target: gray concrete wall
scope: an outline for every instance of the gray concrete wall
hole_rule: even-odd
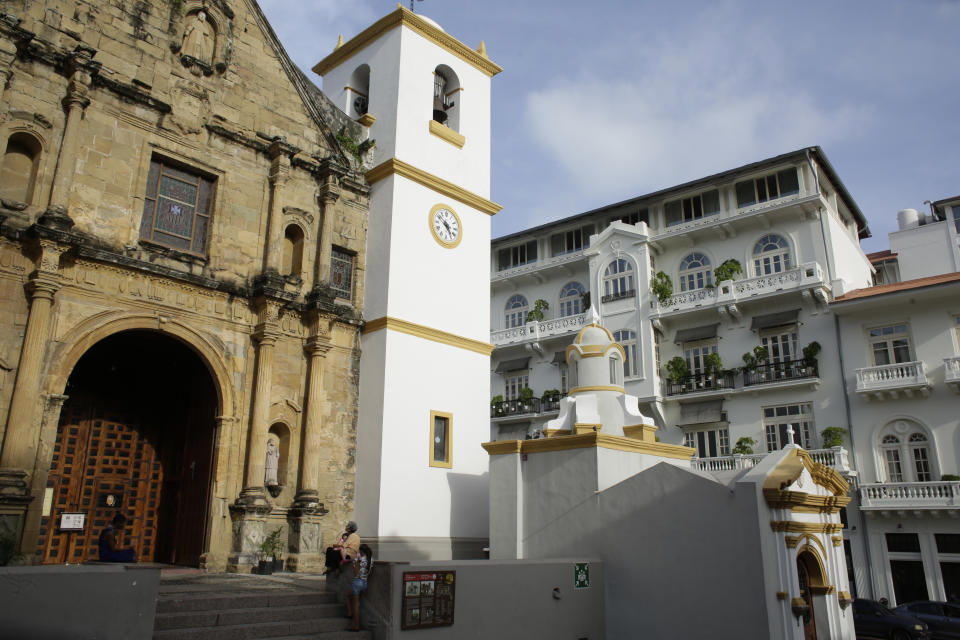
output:
[[[606,595],[606,633],[610,639],[637,637],[637,629],[643,629],[643,638],[699,638],[708,636],[713,640],[737,640],[769,637],[768,620],[762,591],[764,583],[756,498],[744,491],[737,492],[701,475],[661,463],[630,478],[571,509],[552,524],[552,529],[565,535],[524,539],[525,557],[547,558],[592,552],[603,557]]]
[[[147,640],[152,638],[160,572],[158,568],[117,565],[49,565],[22,567],[0,567],[0,639],[62,640]]]
[[[366,594],[362,598],[362,625],[373,630],[376,640],[394,640],[491,639],[502,640],[540,638],[555,640],[596,640],[619,637],[605,634],[604,609],[604,565],[594,554],[560,559],[499,561],[494,560],[402,563],[377,563]],[[454,626],[402,631],[402,573],[409,571],[456,570]],[[574,589],[574,564],[578,562],[590,562],[591,587],[583,589]],[[554,588],[559,589],[559,599],[554,598]]]

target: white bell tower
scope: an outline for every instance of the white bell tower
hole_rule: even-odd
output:
[[[361,537],[375,546],[376,557],[387,560],[422,558],[440,559],[482,557],[488,536],[488,456],[479,444],[489,439],[489,255],[491,218],[501,207],[490,201],[490,80],[502,69],[488,59],[483,43],[474,50],[447,34],[439,25],[398,5],[397,9],[336,49],[312,69],[323,77],[324,92],[348,114],[367,126],[375,143],[373,167],[366,175],[371,184],[360,375],[360,398],[355,505]]]

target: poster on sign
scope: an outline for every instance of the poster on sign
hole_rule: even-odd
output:
[[[85,523],[85,513],[62,512],[60,520],[59,529],[61,531],[83,531]]]
[[[401,626],[402,630],[447,626],[454,625],[454,615],[456,571],[415,572],[403,572],[402,606],[403,614]]]

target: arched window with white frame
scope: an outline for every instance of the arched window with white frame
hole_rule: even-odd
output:
[[[638,353],[636,332],[628,329],[624,329],[613,332],[613,340],[620,344],[624,351],[625,356],[623,364],[623,371],[625,379],[638,376]]]
[[[783,272],[791,268],[791,261],[789,244],[783,237],[777,234],[767,234],[756,243],[753,250],[754,272],[756,276],[770,275]]]
[[[630,262],[626,259],[622,258],[618,258],[609,263],[604,272],[603,279],[603,288],[604,294],[601,302],[607,302],[623,298],[631,297],[635,295],[634,270]]]
[[[929,482],[934,480],[934,458],[932,444],[927,434],[920,425],[909,420],[898,420],[885,427],[881,434],[879,442],[879,452],[882,463],[881,479],[887,482]]]
[[[583,295],[586,290],[579,282],[570,282],[565,285],[560,292],[559,301],[559,310],[558,317],[565,317],[579,314],[583,312]]]
[[[505,321],[504,328],[513,328],[525,325],[526,315],[528,311],[528,303],[525,297],[519,294],[515,294],[509,298],[505,306]]]
[[[710,260],[705,254],[698,252],[693,252],[685,257],[681,262],[679,270],[679,274],[680,288],[681,292],[702,289],[709,286],[713,286],[713,273]]]
[[[434,71],[433,108],[432,119],[458,132],[460,128],[459,115],[459,104],[462,96],[460,82],[455,72],[449,66],[441,64]]]

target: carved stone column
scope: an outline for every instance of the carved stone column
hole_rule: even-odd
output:
[[[328,173],[320,188],[318,198],[321,210],[321,230],[318,240],[315,286],[321,283],[329,285],[330,277],[330,265],[332,245],[332,237],[334,217],[334,205],[339,200],[341,193],[336,177]]]
[[[46,486],[49,470],[49,465],[52,458],[57,436],[57,430],[62,408],[69,396],[58,394],[48,394],[45,399],[38,448],[36,458],[36,464],[30,484],[32,495],[41,496]],[[36,551],[36,542],[39,536],[42,514],[41,509],[43,504],[36,502],[31,502],[25,522],[21,550],[26,557],[30,558]]]
[[[40,404],[38,400],[41,369],[48,338],[54,296],[61,284],[58,272],[60,255],[68,248],[51,240],[41,239],[39,243],[40,253],[37,270],[32,273],[25,287],[31,303],[9,411],[2,453],[0,457],[0,468],[21,470],[31,472],[33,468],[38,436],[33,427]]]
[[[245,482],[238,502],[245,505],[267,505],[264,483],[266,444],[269,427],[269,413],[272,384],[272,367],[275,343],[280,334],[278,326],[280,303],[276,300],[261,298],[258,302],[260,319],[253,337],[257,344],[255,387],[253,404],[250,421]]]
[[[319,454],[322,448],[322,412],[324,404],[324,374],[325,356],[331,347],[327,335],[313,335],[308,341],[306,349],[310,359],[307,404],[302,441],[302,449],[299,484],[294,506],[303,509],[316,508],[320,502],[318,492],[320,481],[320,465]],[[316,324],[326,324],[326,318],[319,318]]]
[[[26,510],[32,498],[30,481],[35,467],[39,433],[35,427],[41,406],[39,388],[44,354],[48,341],[53,299],[61,284],[58,272],[60,255],[67,249],[53,241],[43,239],[39,241],[40,254],[37,267],[24,287],[31,302],[10,405],[0,459],[0,516],[12,519],[12,524],[16,531],[21,531]]]
[[[90,50],[80,49],[74,54],[70,65],[71,73],[66,97],[62,100],[67,110],[66,121],[56,166],[48,208],[38,219],[39,224],[55,229],[67,230],[75,224],[68,214],[69,193],[75,171],[83,111],[89,104],[89,87],[92,80],[89,70],[92,65]]]
[[[12,66],[15,59],[17,50],[15,44],[8,39],[0,35],[0,121],[6,115],[7,105],[5,97],[7,85],[13,74]]]
[[[283,241],[282,214],[283,210],[283,193],[285,184],[289,176],[291,156],[300,150],[278,138],[273,141],[268,150],[271,161],[271,166],[269,175],[270,191],[267,235],[265,249],[265,271],[271,274],[279,274],[281,268]]]

